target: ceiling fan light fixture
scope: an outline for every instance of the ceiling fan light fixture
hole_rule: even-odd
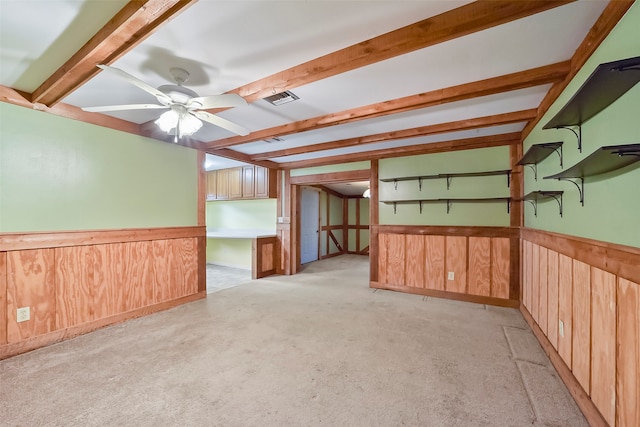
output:
[[[183,135],[191,135],[199,130],[203,125],[202,121],[187,112],[180,120],[180,133]]]
[[[173,110],[169,110],[161,115],[154,123],[159,126],[161,130],[168,133],[169,132],[176,127],[179,120],[179,115]]]
[[[191,135],[198,131],[203,125],[202,121],[192,115],[183,107],[175,104],[170,110],[162,114],[155,122],[162,131],[169,133],[175,128],[179,128],[179,136],[187,135]]]
[[[105,65],[99,64],[99,68],[120,78],[154,96],[159,104],[132,104],[81,108],[85,111],[94,112],[105,112],[142,109],[170,109],[155,120],[155,124],[164,132],[175,135],[174,142],[184,135],[191,135],[199,130],[203,125],[204,121],[239,135],[247,135],[251,132],[243,127],[223,118],[199,109],[222,108],[227,108],[247,105],[246,100],[237,94],[225,94],[200,97],[195,91],[181,85],[188,80],[189,74],[186,70],[179,68],[171,68],[171,73],[176,85],[165,85],[155,88],[143,81],[120,69]]]

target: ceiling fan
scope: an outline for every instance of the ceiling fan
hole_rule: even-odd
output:
[[[189,74],[186,70],[179,68],[171,68],[170,72],[176,83],[175,85],[165,85],[155,88],[120,69],[105,65],[96,65],[101,69],[121,78],[148,93],[156,97],[159,104],[134,104],[90,107],[81,108],[88,112],[104,112],[143,109],[169,109],[154,122],[162,129],[169,134],[174,133],[174,142],[184,135],[191,135],[201,128],[204,121],[225,129],[240,135],[247,135],[251,131],[241,126],[223,118],[205,111],[202,109],[235,107],[247,104],[246,100],[236,94],[225,94],[200,97],[197,93],[192,90],[182,86],[189,78]]]

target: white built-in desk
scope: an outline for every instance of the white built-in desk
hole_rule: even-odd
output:
[[[252,277],[255,279],[276,273],[279,258],[278,249],[278,243],[275,230],[253,229],[208,229],[206,233],[207,239],[248,239],[252,241],[251,248],[252,272]]]

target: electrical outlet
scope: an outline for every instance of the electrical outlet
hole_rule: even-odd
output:
[[[559,331],[560,337],[564,338],[564,324],[562,320],[559,320]]]
[[[448,272],[448,277],[447,277],[449,281],[453,281],[454,279],[454,272]]]
[[[30,320],[30,307],[22,307],[17,309],[17,322],[22,322]]]

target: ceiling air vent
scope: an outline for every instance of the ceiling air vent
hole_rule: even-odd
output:
[[[265,98],[263,99],[275,106],[277,106],[291,102],[300,98],[288,90],[280,93],[278,93]]]
[[[267,143],[273,143],[282,142],[283,140],[282,138],[276,137],[273,137],[262,140],[265,141]]]

